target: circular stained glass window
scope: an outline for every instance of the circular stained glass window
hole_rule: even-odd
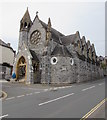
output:
[[[37,44],[41,38],[41,33],[37,30],[35,31],[31,34],[30,40],[32,44]]]

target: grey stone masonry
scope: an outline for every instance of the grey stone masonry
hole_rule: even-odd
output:
[[[89,40],[87,42],[84,36],[81,38],[78,30],[75,34],[68,35],[66,36],[53,28],[52,27],[50,17],[47,24],[40,20],[38,16],[39,15],[36,15],[32,23],[32,21],[31,21],[28,9],[27,10],[20,23],[20,30],[19,37],[18,52],[15,59],[13,70],[16,74],[17,77],[18,75],[18,70],[22,70],[20,75],[23,74],[23,68],[27,67],[24,71],[25,72],[25,76],[23,75],[24,78],[26,83],[32,84],[36,83],[53,84],[59,84],[61,83],[66,84],[77,83],[85,81],[92,81],[104,77],[103,69],[101,67],[101,61],[97,58],[99,58],[96,54],[95,48],[93,43],[92,46]],[[25,58],[25,63],[21,62],[19,66],[18,65],[21,57]]]
[[[25,31],[21,31],[19,34],[19,38],[18,51],[20,51],[21,50],[23,46],[23,41],[27,46],[28,42],[27,44],[28,40],[28,32],[24,30]]]

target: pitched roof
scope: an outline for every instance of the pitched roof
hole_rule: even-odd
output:
[[[0,39],[0,45],[8,46],[5,42]]]
[[[70,44],[74,44],[76,36],[76,34],[74,34],[70,35],[61,37],[62,44],[66,46]]]
[[[33,58],[31,59],[38,61],[40,60],[38,59],[36,54],[35,51],[31,50],[29,50]]]
[[[71,54],[65,46],[59,44],[58,43],[51,54],[52,55],[60,55],[66,57],[71,57],[72,55]]]
[[[62,44],[60,40],[58,39],[61,37],[65,35],[61,33],[53,28],[51,28],[51,32],[53,40],[58,43],[61,44]],[[41,23],[43,27],[47,30],[47,26],[49,26],[47,24],[40,20]]]
[[[59,44],[64,45],[66,46],[70,44],[74,44],[76,40],[77,36],[79,36],[79,31],[78,31],[74,34],[66,36],[60,32],[55,29],[51,27],[51,34],[53,41],[54,41]],[[39,18],[37,14],[33,21],[34,22],[37,17],[38,19],[43,27],[44,27],[47,32],[48,25],[49,24],[47,24],[41,20]],[[49,18],[49,20],[50,20],[50,19]],[[49,21],[48,20],[48,22],[49,22]]]
[[[31,21],[30,15],[28,9],[28,7],[21,21],[23,21],[24,23],[24,21],[28,22]]]
[[[66,46],[70,45],[71,44],[77,45],[78,43],[79,42],[80,42],[82,46],[87,47],[88,51],[90,49],[92,49],[92,47],[90,43],[90,41],[87,41],[86,43],[85,36],[83,36],[81,40],[79,32],[78,30],[75,34],[68,35],[66,36],[58,31],[51,27],[51,33],[53,41],[57,43],[57,45],[54,49],[52,53],[52,55],[58,54],[61,55],[65,56],[65,52],[66,53],[68,57],[70,54],[70,53]],[[48,24],[45,23],[38,18],[40,22],[47,32]],[[34,20],[38,17],[37,15]]]
[[[87,44],[86,43],[85,36],[83,36],[81,40],[81,42],[83,46]]]
[[[87,42],[87,47],[88,49],[92,47],[91,46],[89,39]]]
[[[17,51],[14,51],[12,47],[11,47],[3,41],[0,39],[0,45],[4,47],[6,47],[10,49],[15,53]]]

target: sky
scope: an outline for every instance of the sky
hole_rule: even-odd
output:
[[[28,6],[28,8],[31,18],[32,22],[36,15],[36,11],[40,12],[38,13],[39,19],[47,23],[48,21],[49,16],[51,19],[53,29],[54,28],[59,31],[65,35],[70,35],[76,33],[78,30],[82,39],[82,36],[85,36],[86,40],[90,40],[92,45],[92,43],[94,43],[97,55],[100,56],[100,55],[105,56],[105,0],[74,0],[76,1],[70,0],[30,0],[30,2],[26,2],[26,0],[0,0],[0,39],[7,43],[11,43],[11,45],[13,48],[13,49],[17,51],[18,45],[19,34],[20,22]]]

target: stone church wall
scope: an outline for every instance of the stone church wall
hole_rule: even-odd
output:
[[[50,78],[51,80],[50,76],[51,77],[50,73],[51,75],[50,66],[50,60],[48,56],[43,56],[42,59],[41,65],[42,63],[41,69],[42,73],[41,71],[41,83],[50,83]]]
[[[100,67],[86,61],[84,61],[78,58],[76,58],[77,70],[76,68],[77,82],[76,80],[77,84],[79,82],[88,81],[93,80],[91,81],[98,79],[103,78],[104,74],[103,76],[103,69],[100,68]]]
[[[33,50],[34,51],[39,55],[41,55],[43,52],[45,48],[46,34],[46,32],[42,25],[40,23],[38,19],[36,19],[33,24],[28,34],[28,41],[29,49]],[[36,30],[40,31],[41,37],[40,42],[39,40],[38,44],[34,45],[36,44],[31,44],[30,40],[31,34]]]
[[[65,57],[57,56],[58,61],[57,64],[53,65],[51,63],[50,69],[48,63],[51,61],[45,62],[47,61],[47,57],[45,55],[42,60],[42,76],[41,83],[48,83],[48,80],[50,80],[50,83],[58,83],[56,84],[63,83],[68,83],[81,82],[99,79],[102,77],[103,77],[103,70],[101,69],[97,66],[93,64],[86,61],[84,61],[78,58],[73,58],[74,62],[73,66],[72,64],[71,66],[70,61],[71,58],[69,57]]]
[[[57,57],[58,61],[56,65],[51,65],[51,83],[74,83],[76,81],[75,76],[75,71],[76,73],[75,68],[72,64],[71,66],[70,59],[72,58],[68,57],[63,57],[59,56]]]
[[[58,62],[54,65],[55,64],[51,64],[50,68],[49,67],[45,62],[42,64],[42,77],[41,82],[44,83],[48,83],[48,81],[49,79],[51,83],[58,83],[56,84],[61,83],[71,83],[76,82],[75,75],[76,75],[75,72],[76,72],[75,70],[75,66],[72,66],[70,63],[70,57],[65,57],[57,56]],[[45,57],[47,56],[43,57],[43,61],[46,61],[47,58]],[[48,69],[50,69],[50,71],[49,73]]]
[[[26,61],[25,65],[27,66],[26,71],[27,73],[25,77],[26,81],[26,83],[58,83],[56,84],[63,83],[70,83],[87,81],[92,80],[99,79],[103,77],[103,71],[100,67],[86,61],[85,59],[88,57],[92,57],[91,50],[90,42],[86,43],[85,38],[82,42],[81,40],[79,32],[76,32],[75,36],[73,35],[70,39],[69,37],[71,36],[65,36],[53,28],[51,30],[51,22],[50,18],[47,25],[39,19],[38,15],[36,15],[35,20],[34,18],[33,23],[30,18],[28,10],[27,9],[26,13],[21,21],[20,28],[19,38],[18,53],[14,64],[13,71],[16,72],[17,66],[18,61],[20,57],[24,57]],[[62,52],[61,49],[54,51],[59,46],[66,47],[67,49],[65,53],[63,48]],[[51,61],[53,56],[57,58],[57,62],[53,64]],[[38,66],[35,64],[38,60]],[[88,51],[89,49],[89,56],[87,56]],[[71,64],[72,59],[73,60],[73,64]],[[34,52],[32,54],[31,50],[32,51]],[[72,56],[73,57],[68,57],[68,56]],[[84,47],[84,43],[85,41],[85,45]],[[36,70],[35,72],[35,68],[37,68]],[[65,40],[62,39],[64,38]],[[72,40],[73,37],[73,42]],[[64,54],[67,53],[69,54]]]
[[[78,66],[78,70],[77,68],[78,76],[77,82],[80,82],[87,81],[87,63],[86,62],[81,60],[82,59],[78,59],[78,64],[77,62]]]

